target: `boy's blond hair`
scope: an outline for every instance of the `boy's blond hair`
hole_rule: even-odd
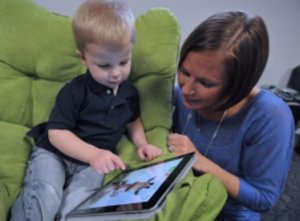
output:
[[[118,49],[123,47],[129,44],[130,42],[134,44],[136,36],[135,29],[135,20],[131,10],[128,6],[120,2],[116,2],[103,0],[90,0],[81,5],[78,9],[73,19],[73,23],[72,24],[75,41],[78,49],[82,53],[84,53],[85,48],[88,43],[99,44],[105,47]]]

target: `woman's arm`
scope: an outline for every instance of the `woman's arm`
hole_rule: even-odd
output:
[[[204,173],[210,173],[220,179],[222,183],[225,187],[230,197],[235,198],[238,196],[239,192],[240,185],[240,181],[238,177],[221,168],[221,167],[198,152],[196,155],[197,159],[193,167],[195,170]]]
[[[187,136],[176,134],[169,135],[168,145],[173,145],[175,155],[181,155],[190,152],[196,152],[198,158],[194,165],[194,169],[203,173],[211,173],[220,179],[226,188],[230,196],[243,205],[255,211],[264,212],[270,210],[276,202],[281,194],[288,171],[291,160],[294,135],[293,124],[293,120],[288,109],[276,107],[276,111],[267,110],[266,115],[260,114],[261,117],[252,122],[246,133],[241,133],[243,140],[240,155],[229,160],[238,161],[239,176],[233,174],[225,170],[218,165],[199,153],[193,144]]]
[[[239,194],[236,200],[240,202],[244,205],[254,210],[261,212],[266,212],[272,208],[280,196],[283,189],[290,165],[293,151],[294,133],[294,123],[291,114],[282,108],[275,111],[268,111],[268,114],[262,119],[253,123],[245,137],[245,147],[244,147],[240,162],[240,167],[243,168],[240,180],[240,189]],[[277,112],[275,114],[271,112]]]
[[[236,198],[239,192],[239,184],[240,186],[239,178],[223,169],[213,162],[201,154],[199,152],[194,145],[187,136],[178,134],[171,134],[168,138],[168,146],[173,145],[174,149],[173,153],[178,156],[181,155],[191,152],[195,152],[196,154],[197,159],[194,164],[193,167],[194,170],[204,173],[210,173],[219,178],[227,190],[228,193],[230,197]]]

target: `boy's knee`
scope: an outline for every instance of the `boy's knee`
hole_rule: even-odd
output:
[[[45,182],[34,181],[29,183],[25,182],[24,186],[19,195],[17,199],[14,203],[11,210],[11,221],[15,221],[30,220],[34,221],[39,220],[53,220],[58,210],[61,203],[62,194],[63,190],[53,186]]]
[[[42,199],[44,200],[48,208],[51,204],[54,206],[58,208],[61,202],[63,191],[63,187],[54,186],[51,184],[46,182],[42,182],[37,180],[38,181],[34,181],[32,185],[32,194],[31,192],[32,197],[37,197],[38,199]]]
[[[25,183],[24,190],[23,202],[25,215],[27,214],[33,217],[43,217],[42,220],[50,220],[54,218],[61,204],[63,190],[50,184],[46,182],[37,181],[32,181],[31,185],[26,185]]]

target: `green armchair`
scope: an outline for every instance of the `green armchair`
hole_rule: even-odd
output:
[[[0,0],[0,138],[0,220],[7,220],[10,207],[17,196],[21,187],[27,164],[34,141],[25,137],[25,133],[36,124],[46,121],[53,106],[57,92],[64,84],[76,76],[85,72],[85,68],[75,54],[76,47],[74,41],[71,28],[71,18],[53,13],[37,5],[30,0]],[[166,9],[158,8],[150,10],[136,19],[137,40],[133,50],[132,59],[132,69],[129,79],[139,90],[141,102],[141,118],[145,128],[148,141],[162,149],[164,154],[157,160],[171,156],[167,148],[166,139],[171,127],[171,119],[172,95],[176,70],[180,38],[180,31],[176,17]],[[202,214],[207,214],[212,220],[221,209],[227,195],[225,190],[218,180],[211,176],[206,176],[206,179],[198,179],[206,193],[199,206],[205,201],[207,209]],[[196,180],[191,174],[185,180],[189,185],[179,184],[177,188],[182,192],[170,196],[170,203],[162,213],[157,215],[158,220],[180,220],[178,214],[171,212],[173,207],[182,205],[174,202],[181,193],[183,202],[198,202],[191,198],[193,189],[201,185],[195,186]],[[133,166],[141,164],[137,158],[135,147],[125,135],[120,142],[117,148],[122,159],[127,163],[131,162]],[[209,194],[213,194],[213,200],[207,201]],[[210,193],[208,186],[217,189]],[[199,214],[199,220],[211,220],[203,219]],[[115,174],[113,172],[107,179]],[[207,205],[214,205],[214,208],[210,207]],[[174,219],[170,217],[174,214]]]

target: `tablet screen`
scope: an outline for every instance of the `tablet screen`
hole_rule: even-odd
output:
[[[99,192],[87,202],[81,206],[82,209],[103,207],[137,203],[148,202],[149,200],[154,194],[170,175],[176,167],[182,160],[182,158],[164,163],[157,164],[150,167],[143,168],[130,172],[121,174],[118,178]]]
[[[186,171],[191,168],[191,162],[194,157],[194,152],[183,156],[173,158],[129,171],[126,171],[120,174],[83,203],[72,213],[75,214],[83,214],[127,210],[129,205],[133,205],[134,210],[150,209],[157,205],[174,183],[179,178],[183,171]]]

